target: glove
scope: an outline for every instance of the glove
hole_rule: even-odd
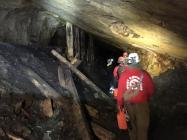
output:
[[[114,87],[112,85],[109,90],[109,94],[112,95],[114,94]]]
[[[107,67],[111,65],[112,65],[112,64],[114,60],[115,59],[111,58],[107,60]]]

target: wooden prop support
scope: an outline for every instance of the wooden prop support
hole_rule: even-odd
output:
[[[58,68],[58,73],[59,81],[61,86],[69,91],[73,97],[74,101],[72,106],[73,110],[73,114],[75,118],[76,123],[80,125],[79,126],[78,130],[80,134],[82,137],[83,138],[87,140],[91,140],[93,139],[92,135],[93,136],[91,132],[91,128],[90,128],[87,120],[85,116],[84,111],[82,107],[78,93],[72,77],[72,74],[69,68],[65,65],[60,65]]]
[[[73,72],[82,80],[89,86],[94,89],[97,93],[95,93],[94,97],[97,98],[101,98],[105,100],[110,104],[113,104],[112,99],[108,96],[98,87],[90,80],[82,73],[69,62],[62,56],[57,52],[54,50],[52,50],[51,53],[59,60],[63,63],[67,65],[72,71]]]
[[[75,121],[80,124],[79,130],[86,140],[92,139],[89,125],[85,116],[83,106],[81,103],[79,96],[73,81],[70,69],[65,65],[60,65],[58,69],[58,74],[60,85],[70,91],[72,95],[74,100],[73,105],[73,112],[76,119]],[[96,136],[101,140],[110,140],[114,139],[115,135],[114,133],[93,122],[92,120],[91,122],[91,126]],[[98,113],[98,112],[96,109],[92,108],[88,105],[86,105],[86,107],[89,113],[90,117],[97,117]],[[98,117],[97,119],[99,119]]]
[[[68,58],[71,60],[72,59],[74,54],[73,47],[73,25],[71,23],[67,22],[66,23],[66,36],[67,42],[66,40],[67,44],[67,50]]]

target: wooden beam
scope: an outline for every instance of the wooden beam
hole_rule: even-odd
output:
[[[73,41],[74,43],[73,38],[74,40],[73,33],[73,25],[71,23],[67,22],[66,23],[66,38],[67,42],[66,40],[67,44],[67,56],[70,61],[74,56],[74,54]]]
[[[87,120],[85,116],[84,110],[81,103],[78,93],[75,86],[72,78],[70,69],[66,68],[68,67],[64,65],[60,65],[62,66],[59,66],[59,75],[66,75],[64,76],[58,76],[61,77],[59,80],[60,83],[65,83],[61,86],[64,88],[65,88],[71,92],[73,96],[74,100],[73,107],[74,113],[76,120],[76,122],[80,124],[79,130],[82,135],[82,137],[83,135],[85,140],[93,138],[91,136],[90,128],[89,128]],[[107,130],[101,126],[97,124],[92,121],[91,122],[91,126],[93,130],[93,131],[97,137],[101,140],[110,140],[114,139],[115,135],[115,134],[108,130]],[[85,105],[86,109],[87,109],[89,114],[92,118],[99,119],[98,112],[99,111],[89,105]]]
[[[100,98],[104,100],[113,105],[113,103],[112,99],[108,96],[98,87],[90,80],[82,73],[69,62],[62,56],[57,52],[54,50],[52,50],[51,53],[56,57],[57,57],[58,60],[63,63],[67,65],[72,71],[73,72],[82,80],[90,87],[96,91],[97,93],[94,94],[95,99],[96,98]]]

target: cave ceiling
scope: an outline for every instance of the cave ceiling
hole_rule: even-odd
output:
[[[168,55],[181,59],[187,60],[187,45],[186,47],[187,23],[186,25],[187,17],[186,15],[187,11],[187,1],[183,0],[120,0],[55,0],[33,0],[34,4],[42,7],[49,11],[50,11],[80,27],[85,30],[111,41],[119,47],[125,50],[126,44],[132,46],[149,50]]]
[[[62,18],[87,31],[104,39],[113,44],[117,47],[125,50],[128,46],[148,50],[159,53],[168,55],[178,59],[187,60],[187,40],[187,1],[185,0],[118,0],[53,0],[9,0],[6,2],[2,2],[5,0],[1,0],[1,6],[7,6],[11,7],[15,6],[19,7],[20,5],[24,6],[29,4],[46,10],[56,17]]]

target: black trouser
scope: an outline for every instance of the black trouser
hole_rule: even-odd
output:
[[[129,104],[126,106],[128,113],[130,117],[131,128],[128,129],[130,138],[130,140],[148,140],[148,132],[150,117],[149,105],[146,101],[146,103],[139,103],[133,104]]]

